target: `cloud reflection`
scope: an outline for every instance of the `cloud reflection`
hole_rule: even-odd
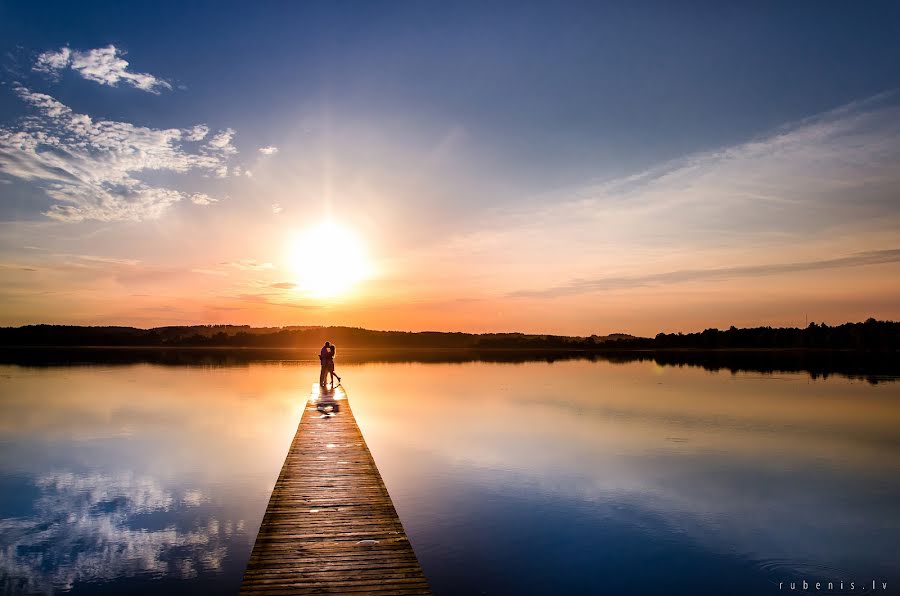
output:
[[[244,520],[220,520],[213,516],[190,522],[190,526],[178,517],[188,509],[195,510],[210,499],[198,489],[171,490],[152,477],[125,472],[119,474],[56,472],[34,479],[39,495],[33,502],[31,515],[0,520],[0,573],[3,592],[50,592],[71,589],[78,582],[106,581],[139,575],[189,579],[204,573],[221,571],[232,537],[245,533]]]

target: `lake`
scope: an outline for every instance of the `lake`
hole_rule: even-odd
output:
[[[664,365],[653,359],[614,361],[601,359],[515,362],[362,361],[337,363],[353,410],[432,588],[438,594],[768,594],[787,593],[790,584],[833,582],[832,593],[879,593],[898,593],[900,574],[900,385],[893,376],[822,375],[802,371],[770,372]],[[319,370],[314,362],[272,359],[265,361],[164,364],[148,362],[49,366],[0,365],[0,590],[4,593],[69,591],[78,594],[147,593],[236,593],[272,488]]]

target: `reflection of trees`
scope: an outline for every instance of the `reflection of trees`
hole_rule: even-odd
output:
[[[173,513],[195,507],[208,500],[198,490],[186,490],[177,494],[164,488],[153,479],[127,473],[120,475],[57,473],[38,478],[35,483],[41,494],[33,503],[33,514],[27,517],[0,519],[0,591],[5,593],[44,592],[71,588],[76,582],[106,580],[137,575],[163,576],[187,579],[204,572],[221,570],[231,536],[244,533],[244,521],[222,523],[211,517],[200,527],[183,530],[170,523],[158,531],[131,526],[138,515]]]
[[[876,383],[896,380],[900,374],[896,351],[725,348],[718,349],[665,347],[660,349],[652,347],[653,340],[646,340],[648,346],[643,348],[642,340],[626,341],[622,340],[601,349],[559,348],[522,349],[488,348],[433,349],[411,350],[345,349],[342,353],[342,364],[380,363],[467,363],[471,362],[522,363],[537,361],[551,362],[574,360],[605,361],[616,363],[651,361],[663,366],[692,366],[714,371],[727,370],[732,372],[749,371],[766,373],[787,372],[804,372],[815,378],[836,375]],[[259,350],[250,348],[242,350],[123,348],[4,348],[0,345],[0,362],[29,366],[87,365],[98,364],[105,366],[151,363],[175,366],[229,367],[249,365],[253,363],[271,363],[275,360],[294,361],[305,358],[312,364],[312,359],[306,350],[280,349]]]

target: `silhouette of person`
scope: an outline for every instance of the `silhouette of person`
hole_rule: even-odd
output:
[[[335,365],[334,361],[336,350],[336,346],[333,344],[331,344],[329,349],[330,355],[328,362],[328,371],[331,376],[331,383],[334,387],[334,379],[337,378],[339,384],[341,381],[341,377],[335,373]]]
[[[326,341],[319,354],[321,367],[319,384],[323,387],[327,385],[328,376],[330,373],[330,380],[333,387],[335,376],[340,384],[341,378],[334,371],[334,359],[336,348],[330,341]]]
[[[319,385],[323,387],[326,386],[326,379],[329,372],[329,361],[333,362],[330,349],[331,346],[330,341],[326,341],[319,354],[321,368],[320,373]]]

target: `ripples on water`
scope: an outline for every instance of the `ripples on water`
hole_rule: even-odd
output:
[[[888,582],[892,594],[900,584],[900,384],[887,374],[873,382],[842,376],[815,379],[802,371],[771,374],[665,366],[652,362],[567,361],[552,363],[376,363],[338,364],[357,418],[431,584],[437,593],[539,594],[612,593],[778,594],[778,581],[857,581],[856,595],[874,579]],[[3,592],[134,592],[235,593],[272,488],[317,371],[310,362],[269,362],[211,366],[129,364],[96,366],[0,367],[0,585]]]

